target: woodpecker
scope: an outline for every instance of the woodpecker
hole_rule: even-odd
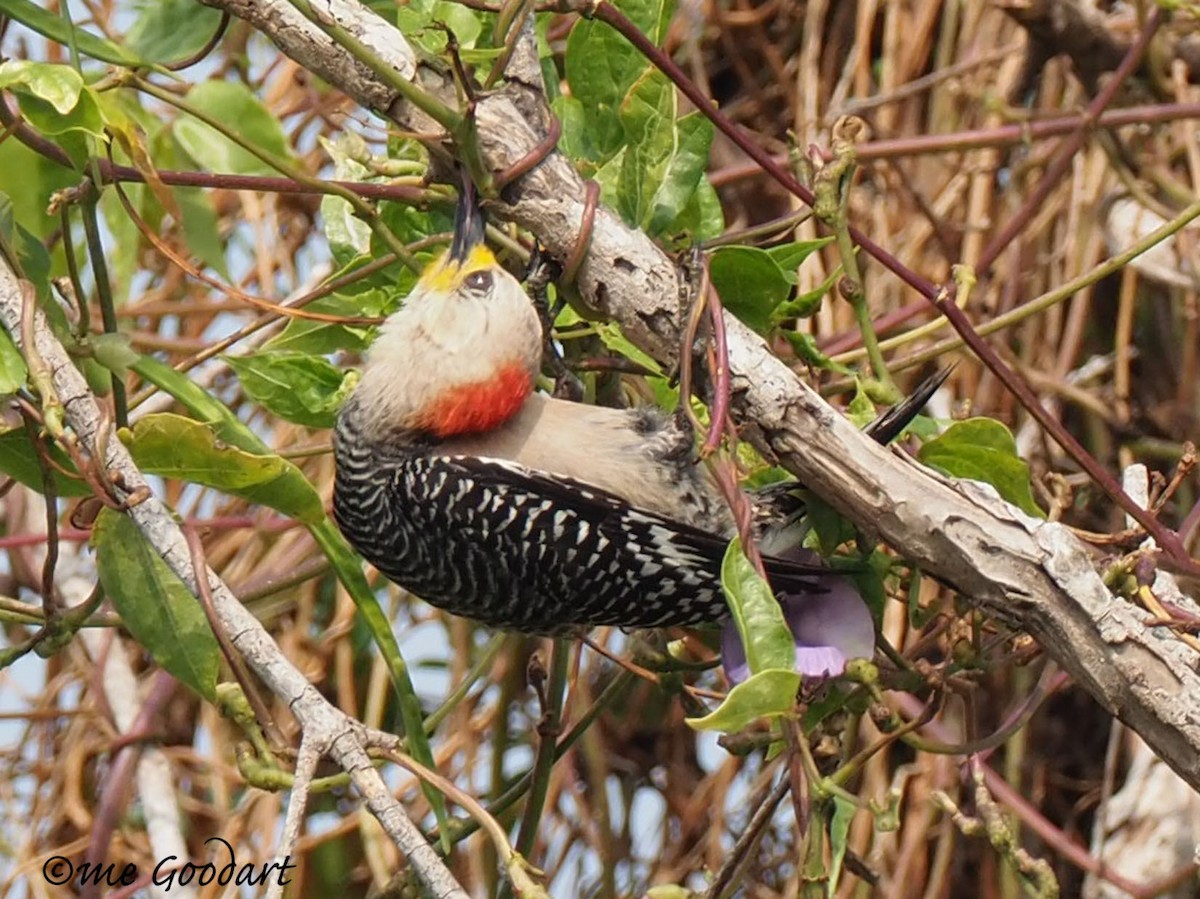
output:
[[[359,384],[340,411],[334,434],[336,473],[333,509],[340,528],[361,554],[391,580],[441,609],[499,628],[546,635],[576,633],[595,626],[658,627],[718,622],[729,615],[720,584],[721,561],[736,528],[708,470],[694,457],[692,437],[658,410],[604,408],[549,397],[533,391],[544,348],[540,319],[527,293],[484,244],[484,220],[468,189],[463,191],[451,247],[424,272],[401,308],[383,323],[365,359]],[[822,567],[765,557],[770,582],[781,593],[813,592]]]

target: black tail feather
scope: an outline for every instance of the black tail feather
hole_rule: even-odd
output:
[[[953,370],[953,365],[933,374],[920,383],[913,393],[878,417],[865,428],[865,432],[880,444],[885,446],[898,437],[924,407],[931,397],[941,386]]]

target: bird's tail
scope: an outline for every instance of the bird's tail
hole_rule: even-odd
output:
[[[923,380],[911,394],[870,423],[865,429],[866,433],[882,445],[886,445],[900,435],[944,382],[955,367],[952,365],[944,369],[940,370]]]

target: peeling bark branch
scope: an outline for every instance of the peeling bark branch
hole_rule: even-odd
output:
[[[999,619],[1027,632],[1105,707],[1139,733],[1192,787],[1200,790],[1200,684],[1196,655],[1166,629],[1148,629],[1138,608],[1110,594],[1097,574],[1091,551],[1062,526],[1032,519],[1000,500],[991,489],[971,482],[952,482],[876,445],[841,417],[768,350],[763,340],[727,315],[730,365],[733,372],[733,412],[747,437],[863,530],[876,536]],[[679,343],[679,279],[675,265],[643,234],[627,227],[606,208],[595,213],[589,251],[576,279],[583,296],[598,312],[616,319],[633,341],[659,359],[673,363]],[[556,152],[506,189],[497,212],[532,232],[561,261],[573,248],[584,217],[585,185],[568,160]],[[530,36],[526,33],[506,88],[479,99],[477,118],[481,147],[491,171],[502,171],[527,154],[546,134],[547,117]],[[406,105],[370,78],[338,79],[342,51],[315,33],[300,40],[283,25],[289,5],[281,1],[204,0],[240,16],[252,5],[251,21],[301,65],[321,74],[364,106],[412,131],[421,123]],[[361,7],[357,16],[375,17]]]
[[[231,641],[260,679],[286,704],[302,727],[306,746],[334,760],[347,772],[370,809],[437,899],[469,899],[386,786],[366,751],[374,743],[363,725],[329,704],[284,655],[263,627],[241,604],[217,574],[208,569],[206,573],[211,591],[214,611]],[[169,511],[149,489],[146,481],[110,424],[104,423],[96,400],[83,377],[49,327],[41,310],[33,311],[33,347],[27,346],[22,328],[23,286],[7,263],[0,258],[0,321],[26,356],[35,351],[50,373],[54,392],[61,401],[67,423],[88,453],[98,455],[98,445],[105,448],[104,464],[128,496],[144,491],[146,498],[128,508],[127,514],[175,574],[197,595],[197,579],[185,538]]]

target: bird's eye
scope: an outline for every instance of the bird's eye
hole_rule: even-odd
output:
[[[487,292],[493,287],[493,278],[491,273],[485,270],[481,270],[470,273],[465,279],[465,285],[470,289],[477,292]]]

